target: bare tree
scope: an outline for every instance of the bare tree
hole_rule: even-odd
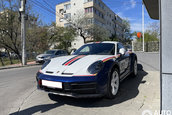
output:
[[[100,41],[109,40],[109,35],[110,33],[104,28],[97,25],[92,25],[88,28],[87,32],[88,30],[89,39],[90,37],[92,41]]]
[[[92,41],[100,41],[107,40],[109,36],[109,34],[107,30],[101,26],[97,25],[92,18],[89,17],[92,17],[88,14],[84,14],[83,12],[79,11],[74,15],[76,16],[72,17],[71,22],[77,30],[80,36],[83,38],[85,44],[87,40]]]
[[[1,0],[0,2],[1,7],[1,11],[2,11],[0,15],[0,31],[1,33],[0,38],[1,36],[0,42],[1,46],[10,51],[11,51],[15,52],[18,56],[21,61],[20,48],[20,22],[18,20],[18,12],[17,12],[19,7],[17,1],[6,0],[4,4],[4,0]]]
[[[83,12],[79,11],[78,10],[74,17],[71,18],[70,22],[74,28],[76,28],[77,31],[79,35],[83,38],[84,42],[85,43],[86,43],[87,35],[88,31],[87,33],[87,30],[89,26],[87,22],[88,22],[88,18]]]
[[[160,38],[160,26],[159,22],[155,21],[157,22],[149,23],[146,31],[146,32],[151,34],[155,36],[156,38]]]

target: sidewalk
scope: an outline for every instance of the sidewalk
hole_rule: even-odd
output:
[[[40,65],[34,61],[31,62],[28,62],[27,65],[23,66],[22,66],[21,62],[20,64],[16,64],[5,66],[0,67],[0,70],[7,69],[17,68],[24,67],[28,67],[29,66]]]

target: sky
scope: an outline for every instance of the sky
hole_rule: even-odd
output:
[[[126,19],[126,18],[130,21],[131,29],[132,32],[137,31],[142,31],[142,1],[140,0],[102,0],[113,12],[117,14],[122,18]],[[55,22],[55,14],[51,13],[43,8],[39,7],[38,4],[33,3],[32,1],[39,1],[36,3],[42,4],[46,7],[49,7],[49,9],[54,10],[55,13],[55,8],[56,4],[66,1],[68,0],[32,0],[31,0],[33,7],[34,11],[40,15],[40,19],[42,20],[44,24],[51,24],[51,22]],[[146,9],[144,10],[145,16],[145,30],[146,30],[149,24],[154,22],[157,20],[152,20],[149,16]],[[49,6],[44,2],[45,1],[49,4]]]

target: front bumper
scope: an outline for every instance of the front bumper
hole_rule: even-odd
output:
[[[97,82],[97,78],[98,77],[94,76],[89,77],[91,76],[69,77],[52,76],[41,74],[37,76],[38,88],[38,89],[43,90],[50,93],[59,95],[72,97],[79,98],[95,97],[99,97],[103,96],[105,91],[103,86],[102,86]],[[55,88],[51,88],[46,86],[42,86],[40,83],[40,80],[44,80],[55,81],[62,82],[62,89]]]
[[[97,86],[97,84],[95,83],[63,83],[63,88],[61,89],[54,88],[50,88],[45,86],[38,86],[38,89],[43,90],[49,93],[55,94],[63,96],[66,96],[78,98],[96,97],[102,96],[102,94],[98,93]]]

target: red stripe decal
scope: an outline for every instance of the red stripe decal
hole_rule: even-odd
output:
[[[71,60],[65,64],[65,66],[69,65],[69,64],[78,59],[84,57],[84,55],[80,55],[82,56],[79,56]]]
[[[114,56],[104,59],[103,62],[105,62],[109,60],[115,58],[117,58],[121,55],[116,55],[118,56]]]

